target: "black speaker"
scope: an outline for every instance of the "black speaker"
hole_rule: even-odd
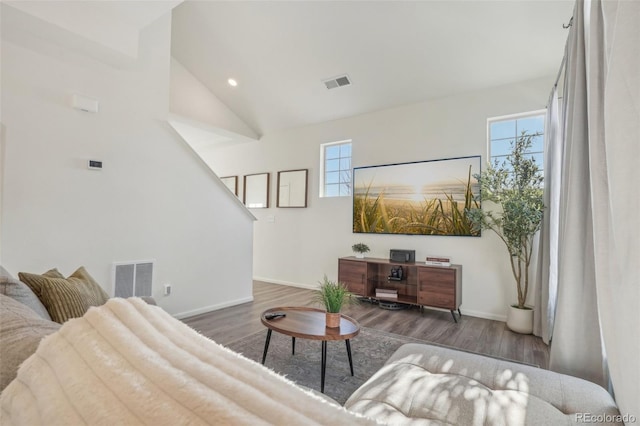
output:
[[[415,250],[408,250],[394,249],[390,249],[390,261],[397,262],[415,262]]]

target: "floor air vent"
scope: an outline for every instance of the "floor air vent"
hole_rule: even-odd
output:
[[[114,296],[124,298],[136,296],[152,296],[152,281],[154,264],[153,261],[139,261],[137,262],[117,262],[113,264],[113,280]]]
[[[340,76],[329,79],[323,81],[327,89],[334,89],[334,88],[346,86],[351,85],[351,81],[347,75],[342,75],[344,76]]]

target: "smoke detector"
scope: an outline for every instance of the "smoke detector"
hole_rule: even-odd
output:
[[[351,82],[347,74],[343,75],[324,80],[323,81],[327,89],[332,89],[345,86],[351,85]]]

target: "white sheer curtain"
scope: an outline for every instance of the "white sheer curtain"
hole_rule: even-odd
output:
[[[558,295],[550,356],[550,369],[585,378],[602,385],[606,384],[599,325],[595,278],[595,263],[592,225],[589,156],[589,142],[588,85],[585,52],[586,44],[582,4],[578,3],[568,41],[565,74],[565,88],[566,116],[559,217],[558,262]]]
[[[557,295],[558,273],[559,206],[563,143],[563,136],[562,123],[565,117],[560,110],[557,82],[552,91],[547,108],[545,127],[545,143],[544,150],[545,180],[544,203],[547,208],[544,215],[539,237],[539,247],[535,290],[534,295],[534,334],[541,337],[546,344],[550,343],[554,320]]]
[[[558,296],[549,368],[607,385],[604,362],[605,353],[615,397],[621,412],[640,419],[640,254],[640,51],[640,1],[578,1],[569,37],[565,83],[566,116],[560,201],[558,253]]]
[[[602,67],[599,86],[588,88],[594,95],[589,123],[596,122],[593,128],[593,143],[589,143],[592,175],[593,211],[597,293],[602,332],[614,392],[621,412],[632,414],[640,420],[640,193],[640,24],[640,1],[600,1],[591,6],[591,27],[598,26]]]

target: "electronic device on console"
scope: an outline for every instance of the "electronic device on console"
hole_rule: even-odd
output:
[[[390,255],[389,260],[395,262],[415,262],[415,250],[390,249]]]
[[[396,267],[392,267],[389,274],[388,279],[392,281],[400,281],[403,279],[404,273],[402,266],[398,266]]]

